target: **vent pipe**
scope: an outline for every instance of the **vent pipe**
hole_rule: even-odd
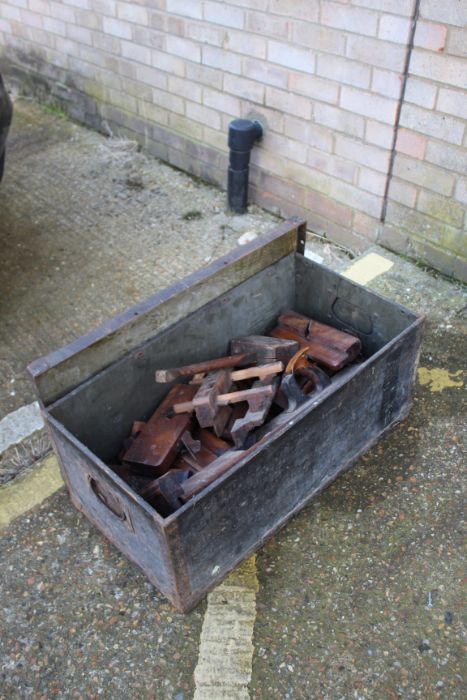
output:
[[[260,139],[263,134],[263,128],[259,122],[246,119],[235,119],[229,124],[228,145],[230,150],[229,157],[228,180],[228,204],[230,209],[237,214],[242,214],[246,212],[248,201],[248,186],[250,154],[255,141]]]

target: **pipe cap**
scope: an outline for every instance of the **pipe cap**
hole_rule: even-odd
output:
[[[238,151],[250,151],[255,141],[263,136],[263,129],[260,122],[246,119],[234,119],[229,125],[228,145],[230,149]]]

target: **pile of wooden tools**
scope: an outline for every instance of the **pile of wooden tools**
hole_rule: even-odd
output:
[[[232,467],[256,441],[273,429],[275,418],[284,412],[288,414],[330,383],[332,376],[351,363],[357,361],[362,350],[359,338],[289,310],[278,318],[276,327],[266,336],[253,335],[231,340],[229,356],[186,366],[156,371],[155,378],[158,383],[175,383],[148,422],[136,421],[120,456],[121,464],[110,466],[164,517],[170,514]]]

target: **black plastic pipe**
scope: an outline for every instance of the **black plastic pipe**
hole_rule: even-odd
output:
[[[261,138],[263,134],[263,128],[259,122],[246,119],[235,119],[229,124],[228,145],[230,150],[229,157],[228,180],[228,204],[230,209],[236,213],[241,214],[246,212],[248,201],[248,184],[250,155],[255,141]]]

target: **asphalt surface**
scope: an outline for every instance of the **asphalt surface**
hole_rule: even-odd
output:
[[[258,591],[250,697],[264,699],[463,698],[462,591],[464,572],[461,538],[465,428],[465,296],[460,286],[381,250],[394,264],[390,270],[368,286],[428,316],[412,414],[257,553]],[[6,176],[0,190],[0,239],[5,255],[0,273],[2,296],[1,346],[2,415],[35,399],[23,372],[26,362],[65,343],[116,312],[232,248],[242,233],[270,228],[273,217],[255,209],[243,223],[223,211],[224,194],[135,152],[130,144],[115,144],[27,103],[18,104]],[[187,615],[177,613],[137,570],[73,508],[63,488],[41,505],[14,521],[0,536],[2,575],[0,579],[0,698],[145,698],[191,700],[206,602]],[[333,267],[348,264],[340,255],[320,246],[324,257]],[[143,188],[121,182],[127,167]],[[174,211],[175,190],[185,203]],[[142,166],[125,166],[130,153]],[[180,218],[196,209],[203,218]]]

